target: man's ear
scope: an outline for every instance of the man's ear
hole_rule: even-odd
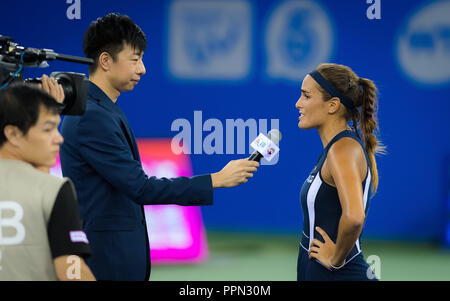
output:
[[[106,52],[102,52],[99,56],[98,64],[98,68],[100,68],[105,72],[110,70],[113,59],[111,55],[108,52],[104,51]]]
[[[14,146],[18,146],[20,143],[20,138],[24,137],[22,132],[17,126],[11,125],[6,125],[4,129],[4,134],[8,142]]]

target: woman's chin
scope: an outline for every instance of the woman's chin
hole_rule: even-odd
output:
[[[301,121],[298,122],[298,127],[301,129],[305,129],[305,130],[309,129],[313,128],[307,125],[305,125],[305,123]]]

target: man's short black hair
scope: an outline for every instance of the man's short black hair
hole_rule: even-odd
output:
[[[123,50],[124,45],[127,44],[141,52],[145,51],[147,44],[146,36],[139,26],[134,23],[128,16],[114,13],[110,13],[102,18],[99,18],[91,23],[85,33],[83,41],[83,50],[86,57],[94,59],[94,64],[89,65],[89,73],[93,74],[98,66],[98,61],[99,57],[102,52],[108,52],[115,61],[118,53]]]
[[[59,114],[61,110],[62,105],[57,102],[54,98],[42,89],[30,84],[19,83],[17,84],[13,84],[1,90],[0,91],[0,148],[7,140],[4,134],[4,128],[8,125],[17,126],[25,136],[27,134],[29,129],[36,124],[39,117],[40,111],[42,106],[54,114]]]

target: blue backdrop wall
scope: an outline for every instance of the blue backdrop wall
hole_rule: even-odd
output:
[[[447,159],[450,153],[450,18],[450,1],[431,1],[413,0],[379,1],[352,0],[346,1],[269,0],[213,1],[194,0],[152,1],[80,0],[38,1],[25,0],[11,2],[1,7],[0,34],[13,37],[20,45],[38,48],[51,48],[57,52],[82,56],[82,37],[90,22],[110,12],[126,13],[141,27],[148,37],[148,48],[144,56],[147,73],[133,92],[122,93],[118,102],[128,117],[137,137],[175,137],[182,129],[172,126],[184,118],[191,126],[191,156],[194,174],[202,174],[220,170],[229,160],[246,157],[250,153],[249,142],[255,136],[247,129],[244,145],[239,146],[237,132],[227,127],[227,121],[242,119],[258,126],[265,123],[279,128],[283,135],[277,164],[262,166],[248,184],[231,189],[215,190],[215,205],[202,208],[207,229],[243,231],[300,232],[302,221],[299,196],[301,186],[323,148],[317,132],[300,130],[297,126],[299,112],[295,107],[303,77],[321,62],[333,62],[348,65],[360,76],[374,80],[379,89],[379,112],[380,138],[387,147],[387,155],[378,157],[380,184],[367,218],[365,231],[366,237],[392,239],[438,240],[443,237],[446,214],[447,189],[445,176],[449,167]],[[87,66],[61,62],[51,62],[49,69],[25,69],[25,78],[55,71],[71,71],[87,73]],[[216,152],[209,155],[208,138],[217,138],[212,146]],[[238,150],[245,145],[245,154]],[[233,140],[225,139],[234,133]]]

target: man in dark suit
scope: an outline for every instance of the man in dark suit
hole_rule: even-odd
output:
[[[81,116],[65,116],[61,130],[65,141],[61,148],[60,156],[63,174],[74,182],[78,195],[83,226],[90,243],[92,254],[87,263],[98,280],[148,280],[150,275],[150,254],[143,205],[152,204],[209,205],[213,203],[213,188],[224,187],[232,187],[247,182],[248,178],[253,176],[259,164],[245,159],[230,161],[220,172],[192,177],[165,178],[147,177],[142,168],[138,150],[133,133],[125,116],[116,102],[121,92],[132,90],[146,71],[142,59],[143,53],[146,48],[146,39],[144,33],[128,16],[109,14],[92,23],[86,31],[83,44],[86,57],[93,58],[95,62],[89,69],[89,93],[86,112]]]

